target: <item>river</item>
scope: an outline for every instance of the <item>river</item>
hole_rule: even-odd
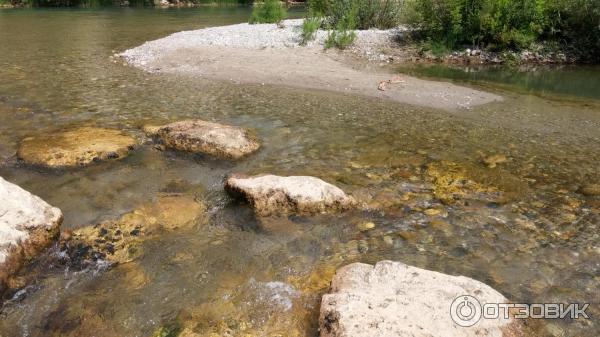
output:
[[[316,336],[319,301],[337,267],[356,261],[372,263],[386,258],[445,273],[465,275],[489,284],[515,303],[593,303],[587,311],[593,319],[536,321],[529,324],[538,336],[598,336],[600,307],[600,197],[581,194],[581,186],[600,181],[600,98],[598,89],[600,68],[571,67],[523,73],[512,70],[469,72],[406,69],[402,71],[455,81],[503,95],[504,101],[451,113],[369,98],[294,88],[236,84],[174,75],[148,74],[109,58],[113,54],[178,31],[247,21],[251,10],[243,7],[204,7],[193,9],[47,9],[0,10],[0,176],[36,194],[65,212],[64,230],[114,219],[168,193],[181,193],[202,200],[209,207],[206,223],[160,235],[144,243],[144,254],[134,262],[108,268],[103,263],[83,268],[48,257],[64,254],[55,246],[25,271],[36,274],[33,284],[5,300],[0,317],[0,336],[174,336],[185,327],[203,336],[255,334],[269,336]],[[92,125],[122,129],[141,138],[141,125],[199,117],[255,129],[264,146],[259,153],[234,163],[201,156],[159,150],[146,143],[124,160],[68,170],[47,170],[24,165],[13,156],[21,139],[80,125]],[[315,175],[367,201],[369,208],[341,214],[258,219],[245,204],[229,199],[222,189],[223,178],[231,172]],[[483,164],[482,159],[499,153],[508,159],[493,169]]]

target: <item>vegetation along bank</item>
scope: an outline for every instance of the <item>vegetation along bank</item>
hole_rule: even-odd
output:
[[[253,5],[263,11],[262,18],[255,15],[250,19],[251,23],[276,23],[286,18],[286,7],[299,4],[307,6],[307,13],[302,32],[304,40],[311,40],[318,28],[330,31],[326,46],[344,49],[353,43],[356,37],[354,30],[387,29],[403,26],[409,29],[409,33],[400,36],[397,50],[391,52],[404,59],[419,59],[456,62],[509,63],[570,63],[575,62],[596,63],[600,62],[600,0],[383,0],[379,1],[359,0],[327,0],[289,1],[267,0],[259,2],[247,0],[0,0],[0,6],[107,6],[114,5],[145,6],[189,6],[215,4]]]

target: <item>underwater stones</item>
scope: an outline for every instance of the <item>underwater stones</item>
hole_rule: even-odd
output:
[[[298,275],[289,275],[288,281],[303,294],[315,295],[324,291],[327,290],[336,271],[334,266],[329,264],[320,264],[312,268],[311,272],[306,275],[296,276]]]
[[[453,276],[409,266],[399,262],[381,261],[374,266],[360,263],[350,264],[339,269],[333,279],[330,293],[323,296],[319,321],[321,337],[393,337],[397,336],[428,337],[478,336],[514,337],[523,335],[521,326],[518,322],[508,319],[483,319],[471,327],[462,327],[453,322],[450,313],[451,303],[460,295],[472,295],[481,303],[506,303],[507,299],[497,291],[478,281],[462,276]]]
[[[284,337],[300,337],[307,336],[307,325],[312,323],[309,310],[303,302],[302,294],[290,284],[278,281],[260,281],[250,278],[235,286],[230,285],[224,286],[214,292],[210,300],[204,302],[198,306],[182,311],[177,320],[182,329],[181,334],[176,336],[199,337],[235,336],[246,337],[263,336]]]
[[[158,127],[154,126],[145,126],[144,131],[148,134],[161,140],[166,147],[177,150],[190,152],[207,154],[218,157],[232,159],[238,159],[258,150],[261,145],[256,138],[249,130],[239,127],[220,124],[201,120],[185,120]]]
[[[485,186],[471,179],[466,169],[458,164],[451,162],[441,161],[429,163],[426,170],[426,177],[432,181],[434,196],[442,202],[448,205],[458,203],[464,203],[464,200],[477,200],[485,202],[493,202],[502,203],[506,202],[504,194],[496,188],[492,186]]]
[[[278,214],[301,213],[321,213],[341,211],[354,207],[356,203],[354,199],[339,188],[315,177],[307,176],[286,176],[264,175],[253,176],[233,175],[226,179],[225,188],[230,194],[242,196],[254,209],[259,216],[266,216]]]
[[[115,159],[120,159],[126,156],[137,144],[136,140],[132,137],[124,134],[118,130],[93,127],[80,127],[75,129],[43,136],[36,136],[23,139],[17,152],[17,157],[29,164],[53,168],[60,167],[69,167],[89,165],[94,162]]]
[[[377,226],[372,222],[362,222],[357,225],[357,229],[362,232],[365,232],[373,229]]]
[[[126,214],[117,220],[111,220],[77,229],[70,233],[70,238],[64,242],[66,248],[74,254],[83,254],[92,259],[104,259],[114,263],[126,263],[134,260],[143,254],[142,245],[144,241],[155,237],[165,231],[171,231],[182,228],[188,228],[202,221],[206,211],[205,205],[197,201],[193,197],[174,195],[176,196],[162,196],[156,201],[142,206],[132,212]]]
[[[167,195],[159,197],[155,202],[143,206],[131,213],[127,214],[123,217],[125,221],[139,225],[144,225],[147,229],[152,230],[159,228],[171,231],[180,228],[185,228],[196,223],[201,218],[206,214],[206,206],[201,202],[190,196],[176,195]]]
[[[495,168],[497,165],[505,163],[509,160],[508,159],[505,155],[501,154],[494,154],[496,155],[491,155],[483,158],[482,161],[488,168]]]
[[[63,217],[62,212],[57,208],[51,206],[40,198],[9,182],[0,177],[0,293],[4,290],[8,278],[19,269],[26,262],[34,257],[45,248],[58,236]]]
[[[125,282],[125,287],[130,290],[137,290],[141,289],[147,285],[151,280],[149,276],[139,264],[134,262],[132,263],[123,264],[119,266],[120,272],[124,274],[123,279]]]
[[[156,135],[161,128],[161,126],[151,125],[144,125],[142,128],[142,129],[147,136],[156,136]]]
[[[581,187],[580,190],[581,193],[586,196],[600,196],[600,184],[588,184]]]
[[[6,162],[13,156],[16,151],[15,146],[9,140],[4,138],[3,135],[0,135],[0,165],[4,164]]]

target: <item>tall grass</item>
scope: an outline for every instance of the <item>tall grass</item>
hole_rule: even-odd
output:
[[[304,19],[302,27],[302,31],[301,36],[302,39],[301,44],[304,45],[310,41],[315,39],[317,31],[321,26],[323,20],[320,16],[310,15]]]
[[[334,47],[341,49],[346,49],[355,42],[356,34],[353,30],[357,28],[358,6],[355,4],[345,11],[342,16],[338,19],[334,29],[331,29],[325,42],[325,48],[328,49]]]
[[[277,23],[281,21],[287,17],[287,11],[279,0],[264,0],[264,2],[256,5],[254,9],[251,17],[249,23],[253,24],[260,23]]]

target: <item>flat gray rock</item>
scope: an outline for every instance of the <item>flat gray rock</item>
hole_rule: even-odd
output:
[[[225,189],[235,195],[240,195],[249,202],[259,216],[267,216],[275,214],[300,213],[319,213],[339,211],[352,208],[355,204],[355,200],[339,188],[315,177],[307,176],[288,176],[262,175],[249,177],[241,175],[232,175],[226,180]]]
[[[40,198],[9,182],[0,177],[0,293],[4,290],[6,280],[26,262],[52,243],[59,233],[59,228],[63,218],[62,212],[57,208],[51,206]]]
[[[382,261],[374,266],[360,263],[350,264],[339,269],[333,279],[330,294],[323,295],[319,322],[321,337],[487,337],[511,337],[522,336],[521,325],[514,319],[482,319],[472,326],[464,327],[457,325],[452,319],[450,314],[452,302],[461,295],[472,295],[481,303],[507,303],[507,299],[500,293],[483,283],[463,276],[453,276],[409,266],[400,262]]]
[[[197,153],[203,153],[218,157],[233,159],[238,159],[249,154],[254,152],[259,149],[260,145],[256,138],[246,129],[239,127],[226,125],[200,120],[185,120],[157,127],[147,126],[144,128],[147,133],[160,139],[166,147],[182,151]]]

